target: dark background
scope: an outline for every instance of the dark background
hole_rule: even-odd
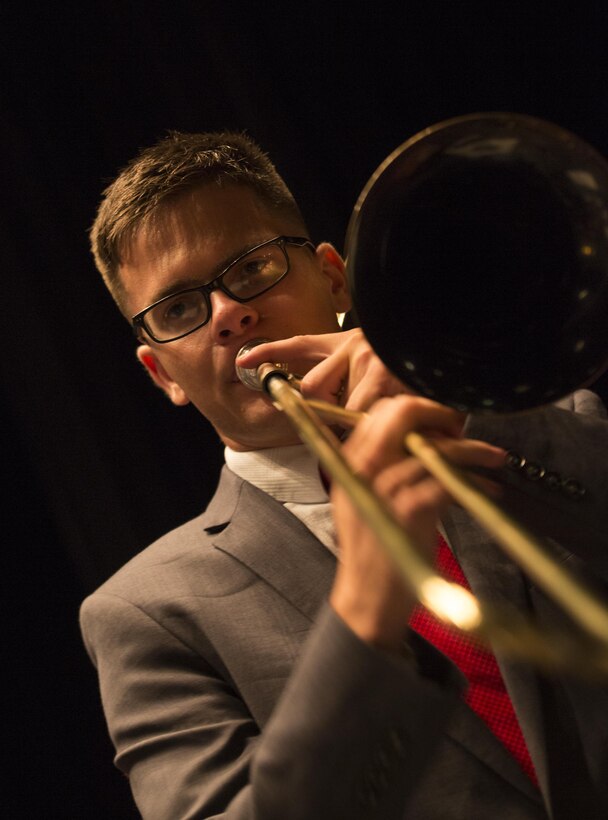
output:
[[[4,702],[9,785],[0,798],[0,815],[12,818],[135,818],[127,785],[111,765],[112,752],[100,713],[95,676],[78,638],[77,609],[82,598],[149,541],[201,510],[213,489],[222,454],[208,426],[188,409],[174,409],[152,386],[134,360],[132,335],[105,291],[89,257],[86,234],[103,186],[137,150],[173,130],[245,129],[269,152],[307,214],[314,241],[331,240],[340,250],[353,204],[372,171],[395,147],[417,131],[444,118],[477,111],[508,110],[536,115],[563,124],[608,155],[606,3],[494,3],[486,5],[448,2],[259,4],[242,6],[181,0],[166,2],[115,2],[4,5],[0,20],[2,115],[1,323],[3,523]]]

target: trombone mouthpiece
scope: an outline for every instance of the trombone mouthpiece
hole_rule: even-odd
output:
[[[264,392],[266,378],[271,375],[283,375],[286,379],[288,376],[287,364],[274,364],[264,363],[254,368],[245,368],[239,367],[235,362],[235,370],[238,378],[243,384],[253,390]],[[261,338],[251,340],[241,347],[238,352],[237,357],[246,353],[256,346],[271,341],[263,338]]]

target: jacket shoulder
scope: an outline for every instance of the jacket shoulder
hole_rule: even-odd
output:
[[[189,595],[196,580],[196,588],[204,593],[208,583],[218,589],[234,585],[234,579],[222,579],[222,572],[220,568],[228,565],[227,556],[214,548],[214,538],[230,521],[238,502],[243,482],[224,468],[217,490],[205,511],[199,515],[168,532],[133,557],[87,598],[83,604],[85,608],[89,599],[104,596],[113,596],[123,598],[137,605],[148,604],[156,598],[165,600],[172,595]],[[234,575],[235,568],[232,562],[230,576]]]

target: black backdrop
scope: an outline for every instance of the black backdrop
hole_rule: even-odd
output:
[[[485,110],[516,110],[559,122],[608,154],[607,49],[608,19],[603,2],[521,3],[474,4],[449,2],[258,4],[254,7],[183,0],[83,2],[41,5],[6,3],[1,17],[2,139],[2,354],[3,585],[6,753],[9,786],[0,799],[0,813],[8,817],[127,818],[136,816],[124,780],[110,767],[111,750],[99,711],[95,677],[81,646],[76,625],[78,602],[148,541],[202,509],[214,485],[222,454],[208,426],[187,409],[175,410],[151,385],[134,361],[132,338],[93,269],[85,238],[103,185],[135,151],[170,130],[245,129],[267,149],[302,204],[315,240],[328,239],[341,248],[352,204],[371,173],[390,151],[419,129],[450,116]]]

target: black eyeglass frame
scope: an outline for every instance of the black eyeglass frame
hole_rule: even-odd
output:
[[[290,259],[285,246],[308,247],[315,253],[315,247],[311,240],[305,237],[283,236],[278,236],[261,243],[249,249],[230,262],[228,266],[211,281],[202,285],[176,292],[163,297],[133,316],[131,320],[133,332],[139,338],[142,330],[158,344],[164,344],[178,340],[187,336],[204,326],[210,321],[212,310],[210,298],[210,293],[215,290],[221,290],[230,298],[240,303],[245,303],[254,299],[276,286],[289,273],[291,265]],[[223,285],[223,279],[235,265],[248,255],[268,245],[278,245],[286,258],[286,270],[277,280],[254,295],[244,298],[233,295],[229,289]],[[145,320],[146,314],[164,302],[186,293],[201,292],[207,305],[208,315],[204,322],[178,336],[162,340],[157,338],[147,326]]]

